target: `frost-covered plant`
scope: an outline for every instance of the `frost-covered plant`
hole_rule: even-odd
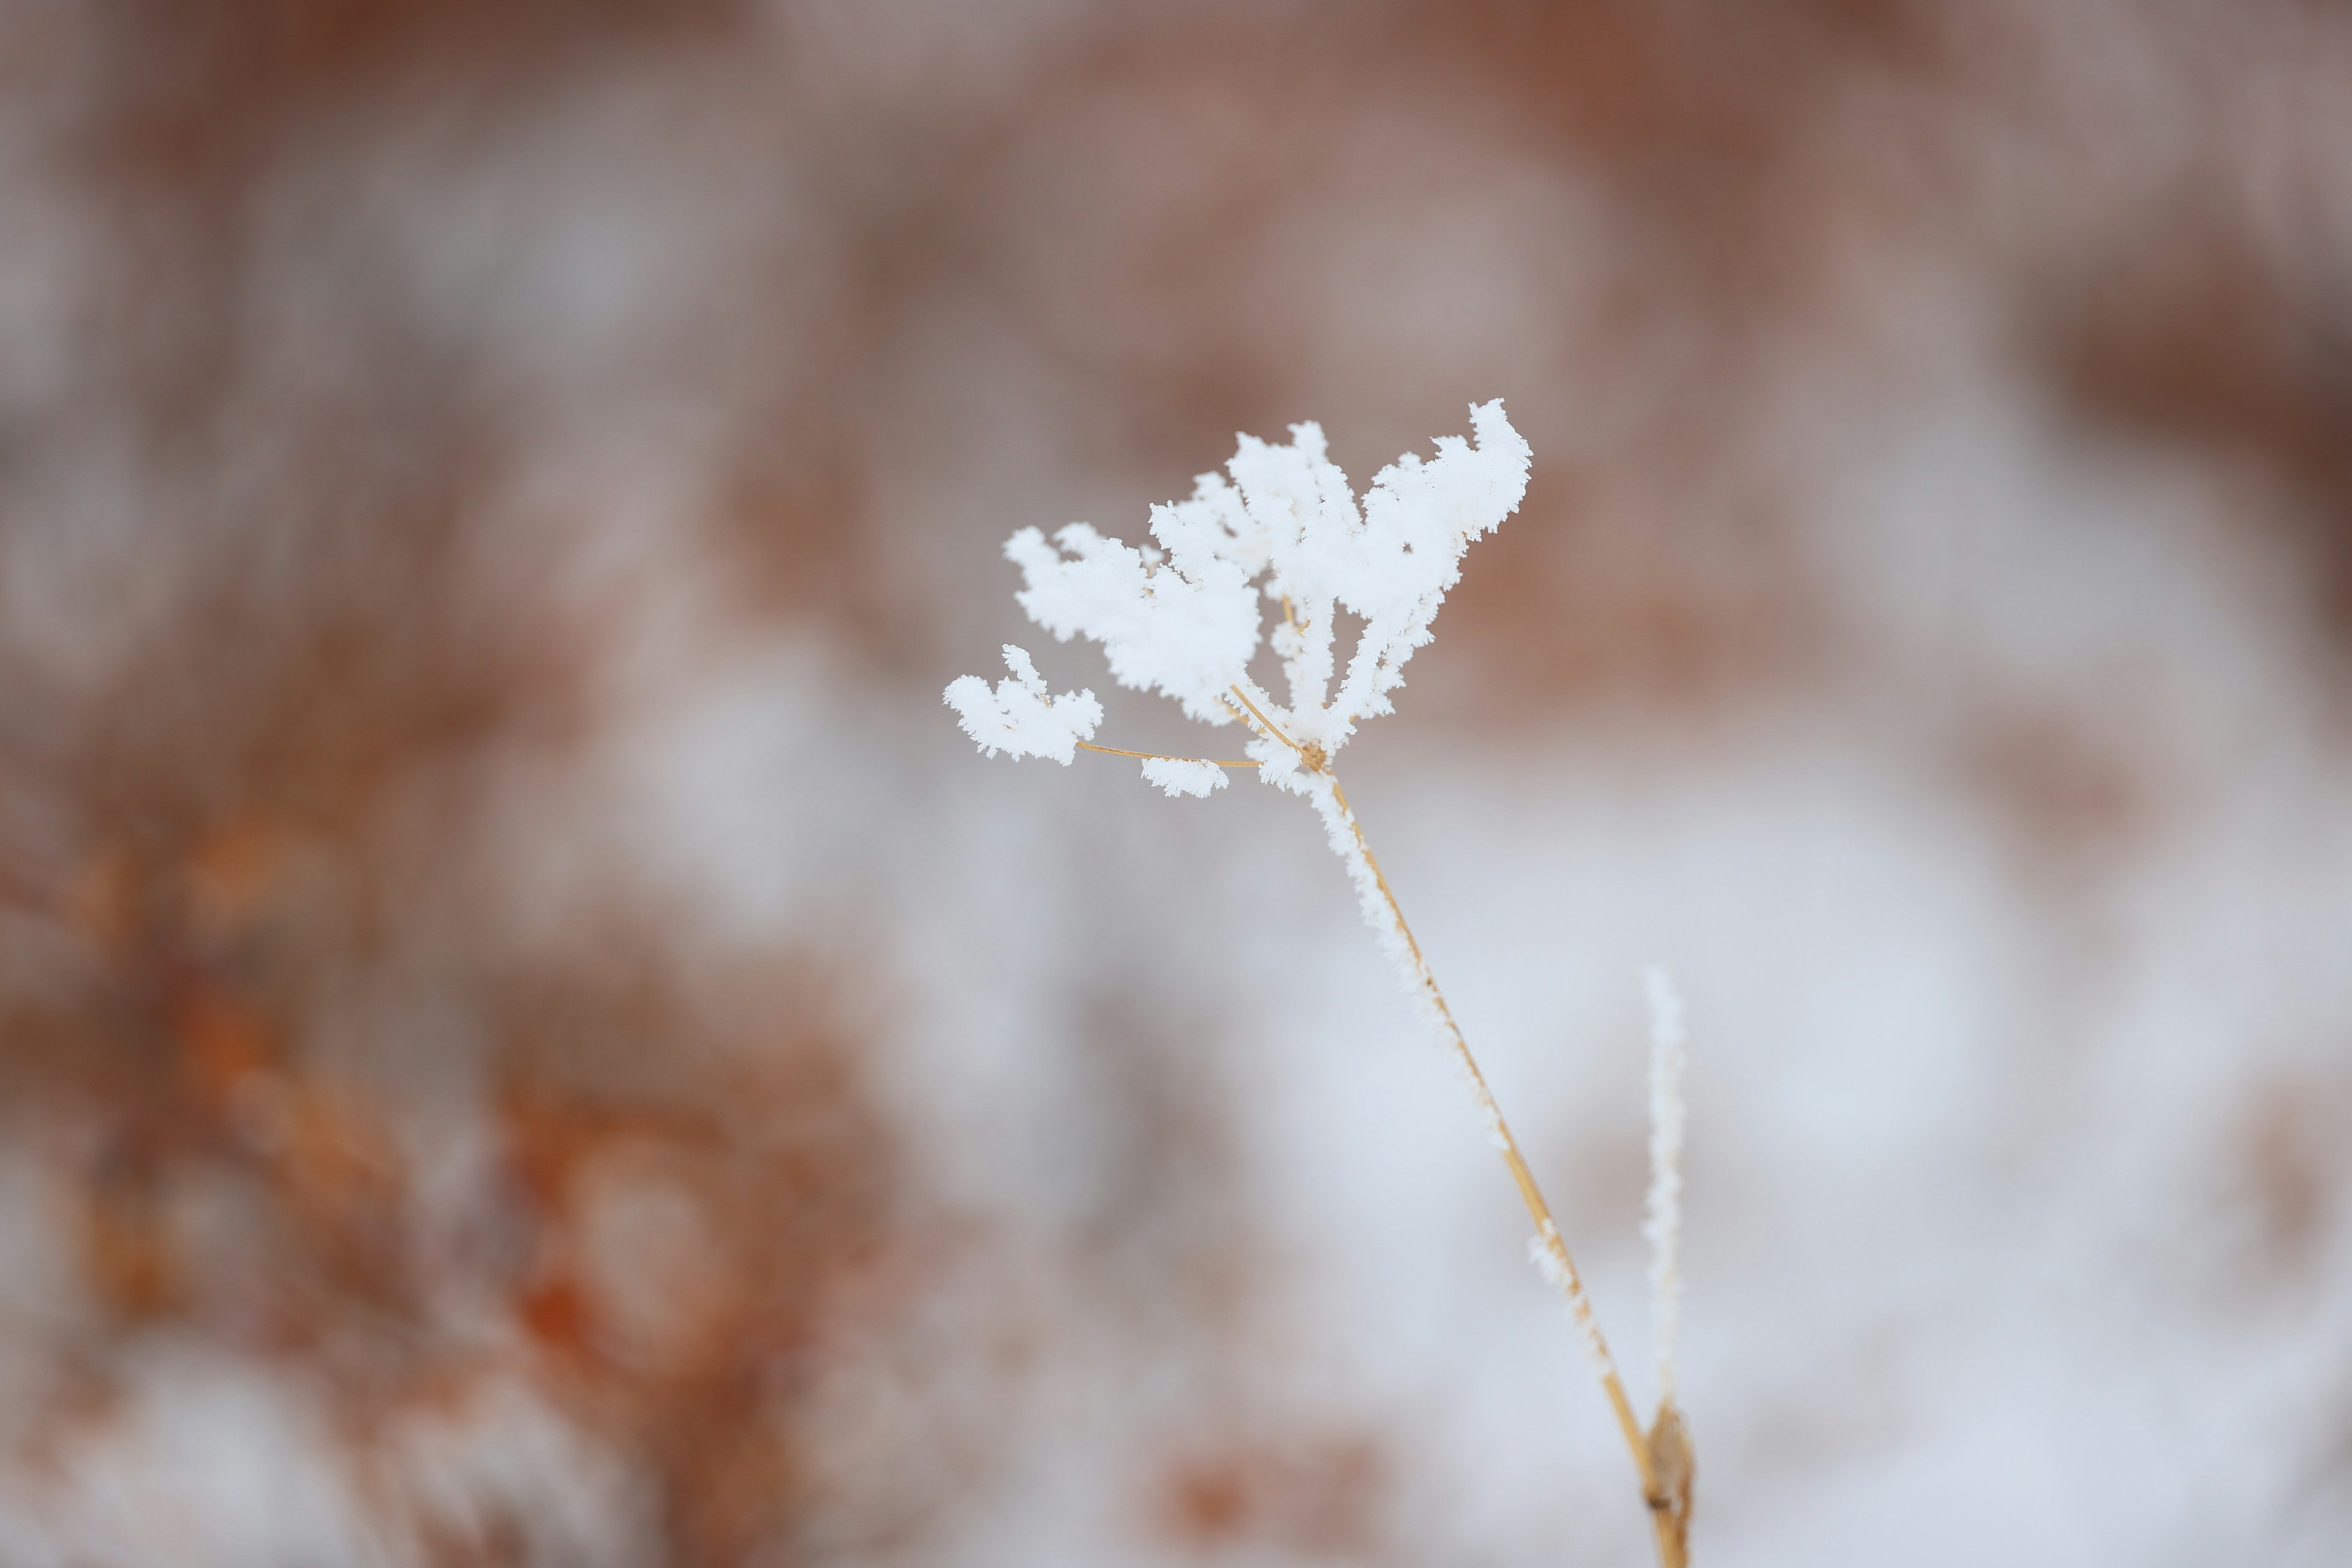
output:
[[[1660,1336],[1661,1401],[1649,1430],[1640,1426],[1560,1232],[1372,854],[1334,771],[1334,761],[1364,721],[1386,714],[1413,651],[1431,640],[1433,621],[1470,544],[1516,510],[1525,492],[1531,452],[1496,401],[1470,408],[1475,441],[1442,437],[1432,461],[1407,455],[1380,473],[1360,502],[1313,423],[1292,426],[1290,443],[1276,447],[1244,435],[1224,476],[1202,474],[1190,499],[1151,509],[1151,544],[1128,545],[1076,522],[1048,540],[1034,527],[1013,533],[1004,548],[1025,579],[1016,599],[1031,618],[1062,642],[1081,635],[1101,645],[1115,680],[1173,699],[1192,720],[1247,728],[1246,762],[1171,756],[1095,744],[1104,710],[1090,689],[1052,696],[1025,649],[1003,647],[1010,676],[993,686],[971,675],[949,684],[943,697],[982,751],[1072,762],[1078,749],[1138,758],[1145,778],[1170,795],[1203,796],[1226,784],[1226,769],[1255,768],[1260,780],[1310,803],[1352,879],[1363,914],[1427,1023],[1443,1041],[1537,1226],[1530,1255],[1565,1297],[1643,1481],[1662,1563],[1683,1563],[1690,1493],[1689,1449],[1672,1393],[1681,1128],[1679,1006],[1661,973],[1653,971],[1653,1180],[1647,1227],[1654,1247],[1653,1306]],[[1280,661],[1287,701],[1278,700],[1250,673],[1263,639]],[[1362,623],[1342,668],[1335,645],[1341,611]]]

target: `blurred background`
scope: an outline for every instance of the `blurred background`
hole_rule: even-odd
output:
[[[2352,1542],[2352,12],[2266,0],[1118,4],[1079,0],[7,0],[0,5],[0,1565],[1637,1564],[1649,1552],[1635,1489],[1497,1162],[1373,949],[1309,814],[1252,785],[1171,803],[1118,762],[983,763],[939,699],[1011,637],[1108,700],[1108,743],[1197,749],[1178,717],[1021,622],[1003,537],[1084,518],[1127,538],[1248,433],[1318,418],[1357,482],[1499,395],[1537,453],[1524,509],[1476,550],[1398,703],[1349,753],[1349,793],[1547,1186],[1645,1407],[1642,963],[1675,969],[1693,1023],[1684,1398],[1699,1450],[1696,1558],[1705,1564],[2336,1564]]]

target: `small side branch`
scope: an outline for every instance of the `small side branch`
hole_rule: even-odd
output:
[[[1258,763],[1246,760],[1237,761],[1188,758],[1114,748],[1077,740],[1074,744],[1079,749],[1102,753],[1151,761],[1191,762],[1205,762],[1214,766],[1229,768],[1256,768]]]
[[[1652,1250],[1650,1289],[1661,1407],[1675,1405],[1681,1285],[1679,1270],[1685,1116],[1682,1086],[1685,1066],[1683,1005],[1664,968],[1652,964],[1643,974],[1651,1015],[1651,1051],[1649,1068],[1650,1131],[1650,1184],[1645,1207],[1645,1237]]]
[[[1649,1080],[1651,1168],[1644,1231],[1652,1251],[1650,1286],[1660,1404],[1646,1438],[1655,1483],[1647,1495],[1660,1560],[1665,1568],[1679,1568],[1685,1563],[1695,1468],[1693,1448],[1676,1402],[1676,1369],[1681,1287],[1679,1269],[1685,1112],[1682,1084],[1685,1068],[1683,1005],[1664,966],[1651,965],[1643,974],[1651,1015]]]
[[[1247,710],[1248,714],[1264,731],[1293,751],[1306,754],[1303,748],[1286,735],[1266,716],[1239,685],[1231,688],[1235,697]]]

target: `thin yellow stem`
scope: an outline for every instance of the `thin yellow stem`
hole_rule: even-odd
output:
[[[1192,758],[1132,751],[1099,745],[1083,741],[1075,741],[1075,744],[1080,749],[1102,753],[1149,760],[1162,760],[1186,762],[1210,762],[1213,765],[1233,768],[1255,768],[1260,764],[1252,761],[1234,761]]]
[[[1412,955],[1419,981],[1434,1006],[1450,1046],[1492,1117],[1505,1162],[1545,1248],[1554,1261],[1580,1325],[1599,1352],[1599,1376],[1652,1510],[1663,1568],[1683,1568],[1679,1528],[1670,1542],[1660,1480],[1646,1439],[1584,1293],[1580,1279],[1538,1185],[1496,1100],[1343,792],[1335,777],[1330,781],[1334,797]]]
[[[1296,752],[1303,751],[1298,744],[1291,740],[1262,712],[1239,686],[1235,685],[1231,689],[1249,712],[1270,735]]]
[[[1660,1568],[1685,1568],[1692,1467],[1688,1439],[1677,1411],[1663,1401],[1654,1427],[1645,1434],[1637,1418],[1571,1257],[1538,1185],[1449,1005],[1321,746],[1302,747],[1283,732],[1238,684],[1231,689],[1255,726],[1300,754],[1311,771],[1328,779],[1333,799],[1411,956],[1416,980],[1433,1004],[1449,1045],[1488,1116],[1507,1167],[1597,1364],[1598,1376],[1636,1471],[1652,1524]]]

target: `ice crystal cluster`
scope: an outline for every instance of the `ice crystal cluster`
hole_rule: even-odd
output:
[[[1431,624],[1469,544],[1516,510],[1526,488],[1530,451],[1496,401],[1471,408],[1475,441],[1444,437],[1430,461],[1408,454],[1381,472],[1360,502],[1313,423],[1291,426],[1292,441],[1277,447],[1244,435],[1225,475],[1201,475],[1191,499],[1152,508],[1150,544],[1129,545],[1076,522],[1048,540],[1034,527],[1015,532],[1004,548],[1025,579],[1016,599],[1031,618],[1061,641],[1079,635],[1101,644],[1113,679],[1132,689],[1161,692],[1206,724],[1249,723],[1249,753],[1265,781],[1305,795],[1364,719],[1386,713],[1412,652],[1431,639]],[[1101,708],[1089,689],[1051,697],[1025,650],[1004,648],[1011,676],[993,686],[969,675],[948,686],[945,700],[982,750],[1068,761],[1101,722]],[[1224,784],[1223,770],[1204,759],[1148,758],[1144,776],[1171,794],[1204,795]],[[1277,702],[1250,674],[1269,621],[1288,700]],[[1334,646],[1341,611],[1363,623],[1343,669]]]
[[[1361,720],[1387,712],[1412,652],[1430,640],[1432,623],[1470,543],[1514,512],[1524,495],[1531,453],[1496,400],[1470,408],[1475,440],[1442,437],[1430,461],[1408,454],[1380,473],[1360,502],[1313,423],[1293,426],[1291,442],[1276,447],[1243,435],[1225,476],[1200,475],[1191,499],[1151,509],[1151,545],[1129,546],[1077,522],[1049,541],[1034,527],[1013,534],[1004,552],[1024,574],[1021,607],[1059,641],[1081,635],[1102,645],[1114,679],[1174,699],[1190,716],[1212,725],[1245,724],[1247,763],[1141,755],[1144,777],[1171,795],[1204,795],[1225,784],[1225,766],[1255,766],[1262,780],[1309,801],[1349,874],[1363,914],[1426,1022],[1449,1047],[1494,1143],[1507,1144],[1501,1116],[1368,849],[1331,766]],[[1051,695],[1025,649],[1005,647],[1010,676],[994,686],[970,675],[949,685],[944,699],[984,752],[1047,756],[1066,764],[1091,742],[1103,712],[1091,689]],[[1288,700],[1278,700],[1250,671],[1263,640],[1278,658]],[[1334,645],[1342,611],[1362,623],[1343,669]]]

